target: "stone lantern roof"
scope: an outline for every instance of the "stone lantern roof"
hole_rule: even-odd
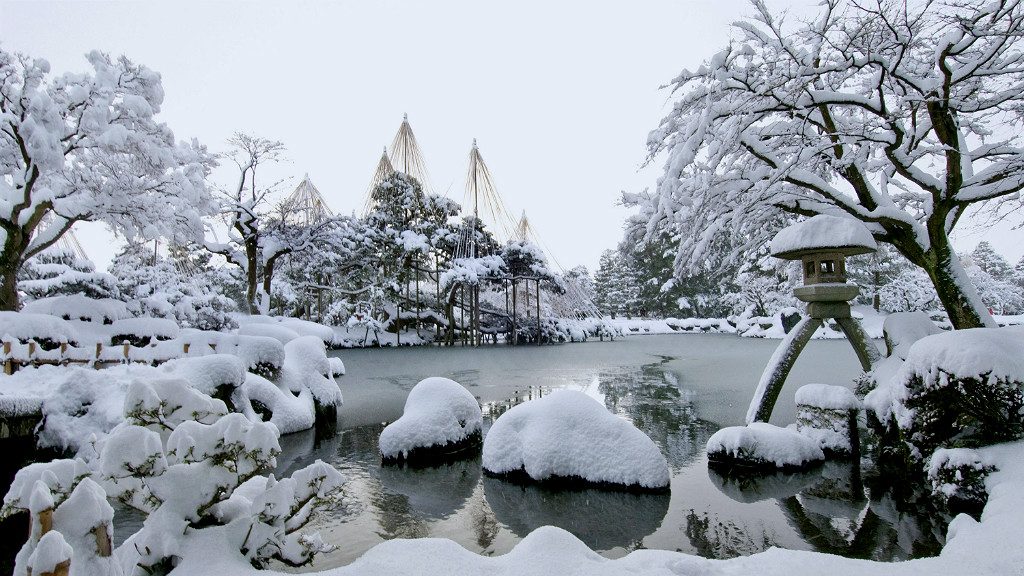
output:
[[[839,254],[845,257],[874,252],[878,247],[869,230],[860,221],[850,218],[826,215],[818,215],[789,226],[780,231],[769,244],[772,256],[782,259],[798,260],[811,253],[824,252]]]

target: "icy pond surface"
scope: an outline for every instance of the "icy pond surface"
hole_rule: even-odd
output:
[[[858,471],[848,464],[830,464],[811,473],[728,478],[708,470],[704,448],[707,438],[722,426],[741,424],[759,374],[779,341],[746,339],[725,335],[634,336],[624,340],[540,347],[429,348],[339,351],[349,371],[340,381],[345,397],[336,436],[318,440],[312,431],[283,437],[278,473],[284,475],[319,458],[339,468],[347,478],[348,505],[318,520],[317,526],[325,540],[339,546],[305,571],[348,564],[378,542],[393,538],[444,537],[480,554],[503,554],[536,527],[550,524],[566,529],[607,557],[618,557],[638,548],[676,550],[717,558],[751,554],[775,546],[886,560],[935,555],[941,547],[948,519],[923,511],[922,501],[904,502],[873,488],[871,470]],[[376,442],[385,423],[399,418],[408,390],[426,376],[446,376],[464,384],[483,403],[485,430],[508,407],[560,387],[579,389],[600,399],[612,412],[633,422],[657,443],[667,457],[672,471],[671,494],[655,495],[593,490],[557,491],[509,483],[482,475],[479,458],[425,470],[381,466]],[[795,420],[794,392],[800,385],[813,382],[849,383],[860,369],[846,341],[813,341],[798,361],[776,407],[774,423],[785,424]]]

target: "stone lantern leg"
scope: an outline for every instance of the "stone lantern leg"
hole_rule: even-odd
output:
[[[849,340],[864,370],[868,372],[880,357],[879,351],[870,342],[862,327],[852,316],[850,303],[859,293],[858,286],[846,281],[845,257],[876,251],[877,246],[869,231],[862,223],[854,219],[823,215],[819,215],[782,229],[771,242],[771,254],[777,258],[802,261],[804,284],[794,289],[794,296],[807,304],[807,317],[802,318],[780,343],[762,374],[746,416],[747,423],[769,420],[778,396],[795,361],[814,333],[828,319],[834,319]]]

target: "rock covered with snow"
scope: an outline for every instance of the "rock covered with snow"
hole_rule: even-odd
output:
[[[490,474],[503,475],[524,473],[534,480],[541,481],[552,479],[580,479],[587,482],[656,490],[668,488],[670,477],[667,461],[653,441],[629,422],[610,413],[603,405],[584,393],[570,390],[557,390],[546,396],[516,406],[501,415],[488,431],[483,448],[483,468]]]
[[[917,341],[927,336],[941,333],[942,331],[924,312],[916,311],[890,314],[883,322],[883,332],[888,356],[897,356],[902,359],[906,358],[910,348]]]
[[[802,435],[816,442],[827,455],[843,455],[851,453],[859,441],[859,432],[857,428],[857,417],[862,407],[862,403],[848,387],[820,384],[808,384],[798,389],[795,398],[797,409],[797,431]]]
[[[738,426],[723,428],[711,436],[706,444],[709,461],[713,463],[755,467],[796,468],[804,468],[824,460],[824,454],[817,442],[804,436],[792,429],[782,428],[763,422],[754,422],[746,426]]]
[[[799,388],[795,395],[795,401],[798,406],[806,406],[830,410],[846,411],[851,410],[859,410],[862,406],[861,402],[850,389],[843,386],[820,384],[808,384]]]
[[[796,259],[809,252],[827,249],[842,252],[847,255],[865,254],[877,250],[877,244],[870,232],[860,221],[850,218],[826,215],[817,215],[805,220],[788,226],[777,233],[770,243],[770,251],[773,256],[786,259]]]
[[[460,384],[447,378],[431,377],[421,381],[410,391],[401,417],[383,430],[379,438],[379,446],[382,457],[386,460],[412,460],[439,454],[462,453],[478,447],[482,428],[482,414],[480,406],[475,397]]]

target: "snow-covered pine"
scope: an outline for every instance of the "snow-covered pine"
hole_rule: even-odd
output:
[[[51,76],[49,62],[0,49],[0,101],[4,102],[0,119],[0,165],[8,177],[0,180],[0,198],[4,199],[0,213],[0,276],[0,309],[18,309],[17,275],[25,261],[58,242],[76,221],[102,220],[127,237],[198,238],[202,232],[201,217],[213,211],[205,179],[215,160],[197,141],[176,143],[171,129],[156,120],[164,95],[159,74],[124,57],[114,58],[95,50],[86,55],[91,71]]]

